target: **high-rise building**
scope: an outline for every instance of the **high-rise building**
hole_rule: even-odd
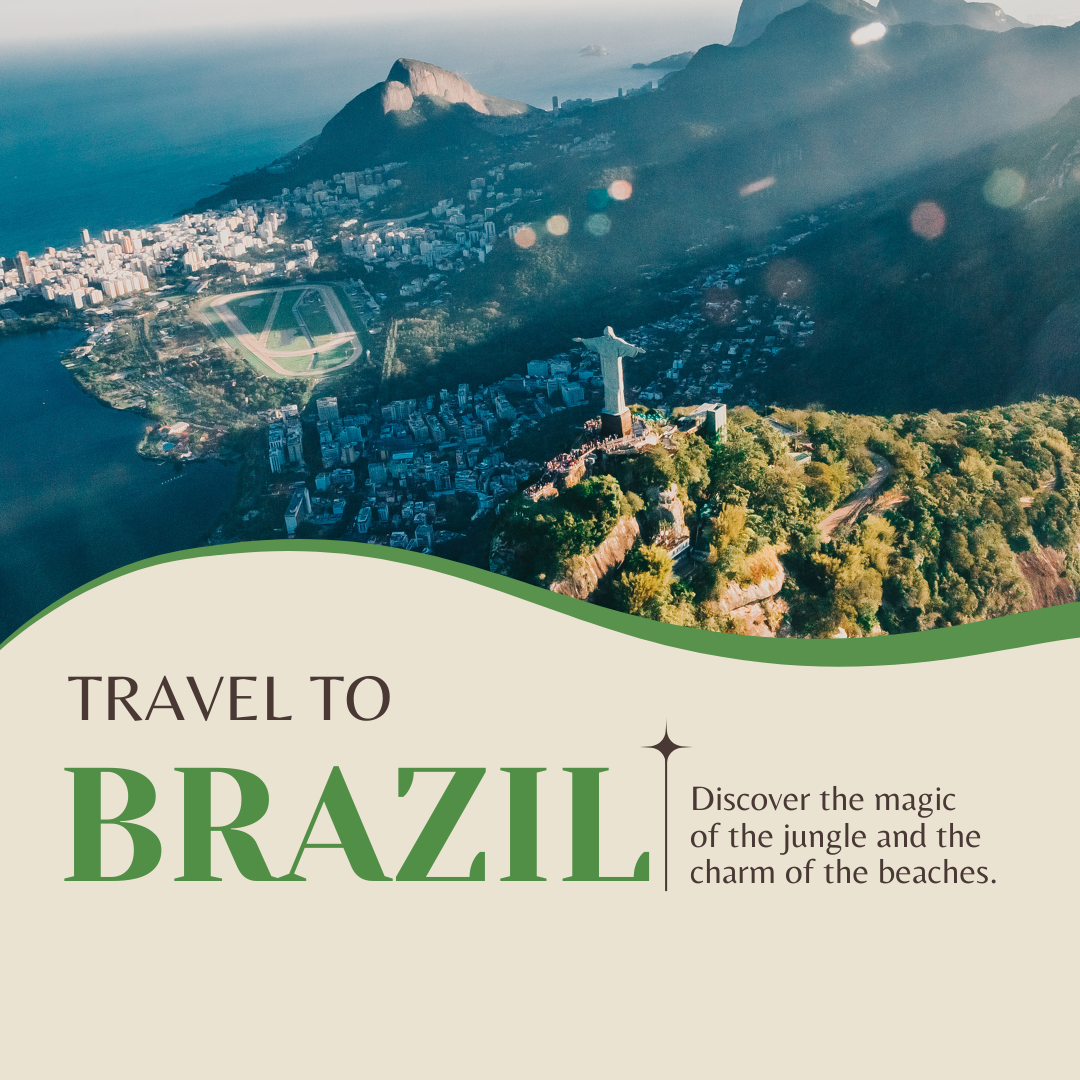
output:
[[[726,442],[727,422],[726,405],[719,403],[711,403],[702,406],[699,410],[705,412],[705,430],[707,435],[711,437],[719,437],[721,441]]]
[[[510,404],[504,395],[500,391],[495,398],[495,411],[499,420],[505,420],[511,423],[516,417],[516,411]]]
[[[287,532],[290,537],[294,535],[298,524],[311,515],[312,509],[310,494],[306,486],[302,483],[295,486],[285,516],[285,521]]]
[[[583,404],[585,400],[585,395],[580,383],[565,383],[561,385],[561,393],[564,404],[568,407],[575,407]]]
[[[29,258],[27,251],[18,251],[16,257],[16,268],[19,274],[19,278],[21,282],[26,283],[30,282],[31,278]]]
[[[90,235],[88,229],[83,228],[82,231],[82,238],[83,244],[88,245],[91,243]]]
[[[288,427],[286,434],[286,446],[288,458],[290,462],[294,462],[303,466],[304,464],[302,441],[302,432],[298,423],[295,427]]]
[[[282,422],[275,422],[270,425],[268,441],[271,472],[277,473],[282,470],[285,460],[284,442],[285,438],[284,428]]]
[[[328,423],[332,421],[337,421],[340,419],[338,406],[338,398],[327,396],[317,400],[318,421],[321,423]]]

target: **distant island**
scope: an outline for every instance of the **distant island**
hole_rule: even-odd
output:
[[[639,62],[631,65],[632,69],[680,70],[688,64],[695,54],[697,50],[692,50],[677,54],[674,54],[648,64]]]

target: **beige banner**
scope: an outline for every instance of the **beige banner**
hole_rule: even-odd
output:
[[[1064,1076],[1074,1070],[1076,872],[1073,857],[1076,641],[906,668],[796,669],[706,657],[625,637],[464,581],[410,566],[318,553],[264,552],[167,563],[124,576],[69,601],[0,650],[5,840],[4,1056],[10,1076],[181,1077],[362,1075],[491,1077],[728,1075],[742,1077]],[[161,843],[160,861],[141,878],[118,881],[65,880],[93,861],[75,834],[75,790],[96,769],[136,771],[154,788],[155,806],[136,820]],[[245,879],[223,834],[192,825],[198,775],[176,770],[242,770],[264,783],[270,805],[246,830],[274,879],[295,871],[304,881]],[[386,881],[358,877],[344,848],[300,847],[336,766]],[[397,880],[451,790],[483,770],[426,876],[468,878],[483,851],[482,880]],[[234,775],[216,771],[207,781],[214,828],[255,805]],[[119,824],[98,827],[101,876],[123,874],[139,845]],[[631,878],[647,850],[649,881],[564,881],[588,867],[591,841],[599,842],[599,876]],[[535,783],[535,881],[502,881],[528,861],[528,769]],[[131,786],[105,772],[98,820],[122,813]],[[306,844],[340,844],[340,831],[324,807]],[[184,880],[207,843],[215,881]],[[588,829],[589,784],[599,790],[599,828]],[[138,687],[108,720],[108,678],[118,698]],[[267,718],[267,678],[273,677],[275,716]],[[666,731],[684,749],[656,751]],[[669,771],[665,892],[665,760]],[[526,825],[511,841],[511,811]]]

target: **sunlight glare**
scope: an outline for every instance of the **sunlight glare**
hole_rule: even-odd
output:
[[[882,22],[873,22],[854,31],[851,36],[851,42],[857,46],[864,45],[874,41],[882,40],[888,30]]]
[[[768,189],[776,183],[776,178],[773,176],[769,176],[746,185],[740,189],[740,196],[745,197],[759,192]]]

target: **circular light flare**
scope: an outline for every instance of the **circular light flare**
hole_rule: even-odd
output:
[[[771,296],[778,300],[786,297],[791,300],[801,299],[808,293],[810,279],[810,274],[804,265],[796,259],[778,258],[769,263],[765,272],[765,286]]]
[[[913,232],[924,239],[929,240],[935,239],[942,235],[945,230],[947,222],[946,215],[939,205],[932,201],[927,200],[916,205],[910,216],[910,224]]]
[[[585,223],[585,227],[593,236],[600,237],[607,235],[611,228],[611,220],[607,215],[600,213],[589,215]]]
[[[881,40],[885,35],[887,31],[887,27],[882,22],[876,21],[857,29],[851,35],[851,40],[854,45],[861,46],[876,41]]]
[[[1011,168],[1002,168],[994,171],[984,185],[984,196],[989,203],[1000,208],[1008,208],[1014,206],[1024,197],[1026,190],[1026,181],[1023,175]]]
[[[531,248],[536,242],[537,237],[535,231],[529,226],[525,226],[516,232],[513,238],[514,242],[519,248],[526,249]]]
[[[558,236],[566,235],[569,230],[569,221],[567,217],[563,215],[554,215],[546,221],[546,229],[551,235]]]
[[[633,189],[631,183],[626,180],[615,180],[607,189],[608,194],[612,200],[619,201],[623,201],[627,200],[631,197]]]

